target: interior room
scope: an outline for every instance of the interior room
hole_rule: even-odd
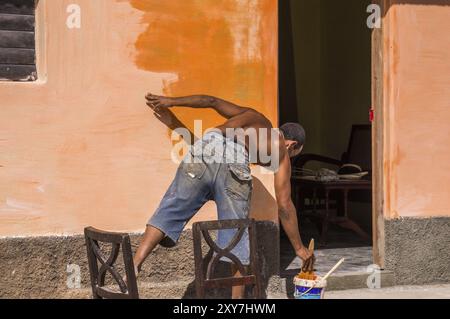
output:
[[[303,241],[306,245],[313,238],[315,242],[316,271],[324,274],[340,259],[345,257],[346,261],[337,273],[364,272],[373,262],[372,252],[371,151],[371,32],[367,25],[369,0],[293,0],[280,2],[280,27],[279,31],[280,51],[279,64],[280,124],[298,121],[305,129],[307,138],[302,155],[293,160],[292,196],[297,208]],[[281,231],[281,269],[287,278],[300,271],[301,263],[294,253],[285,234]],[[344,185],[327,188],[327,178],[332,180],[338,178]],[[325,183],[310,182],[319,179]]]

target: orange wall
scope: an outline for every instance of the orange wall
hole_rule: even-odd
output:
[[[386,218],[407,217],[423,217],[450,216],[450,37],[450,5],[442,5],[442,1],[413,1],[421,4],[403,4],[411,1],[387,1],[392,3],[384,21],[385,94],[384,98],[385,130],[385,212]],[[439,2],[441,5],[432,5]]]
[[[44,20],[38,32],[40,71],[41,80],[37,83],[0,83],[0,236],[55,235],[80,233],[86,225],[120,231],[142,231],[173,178],[177,166],[170,160],[171,142],[168,128],[155,118],[144,102],[146,92],[175,95],[202,93],[216,95],[263,111],[276,125],[277,121],[277,0],[132,0],[128,1],[94,0],[40,0],[38,18]],[[255,171],[255,188],[253,217],[277,221],[273,190],[273,177]],[[176,109],[176,113],[187,126],[192,126],[194,119],[206,119],[205,129],[224,120],[212,112]],[[75,3],[81,5],[82,29],[69,29],[65,26],[67,5]],[[208,204],[197,219],[215,219],[215,205]]]

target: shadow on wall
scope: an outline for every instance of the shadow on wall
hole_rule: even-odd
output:
[[[261,180],[253,176],[253,192],[251,206],[251,217],[256,218],[259,220],[273,220],[274,217],[273,212],[278,212],[278,206],[276,201],[272,194],[269,192]]]

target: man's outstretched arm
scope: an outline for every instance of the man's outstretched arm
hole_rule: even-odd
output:
[[[153,108],[156,112],[161,108],[167,108],[177,106],[183,107],[200,108],[212,108],[216,110],[219,114],[228,119],[230,119],[243,114],[249,111],[252,111],[252,109],[246,107],[242,107],[227,101],[221,99],[216,97],[205,95],[195,95],[183,97],[167,97],[148,94],[146,97],[148,105]]]
[[[291,198],[291,185],[290,181],[291,175],[291,167],[289,158],[285,152],[282,152],[285,154],[280,154],[280,166],[278,171],[275,175],[275,189],[278,207],[279,217],[282,225],[295,251],[296,255],[305,261],[312,257],[308,249],[303,245],[300,234],[296,209]]]

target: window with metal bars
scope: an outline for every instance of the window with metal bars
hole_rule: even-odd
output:
[[[36,0],[0,0],[0,81],[33,81],[37,80],[36,60],[35,39],[35,14]]]

